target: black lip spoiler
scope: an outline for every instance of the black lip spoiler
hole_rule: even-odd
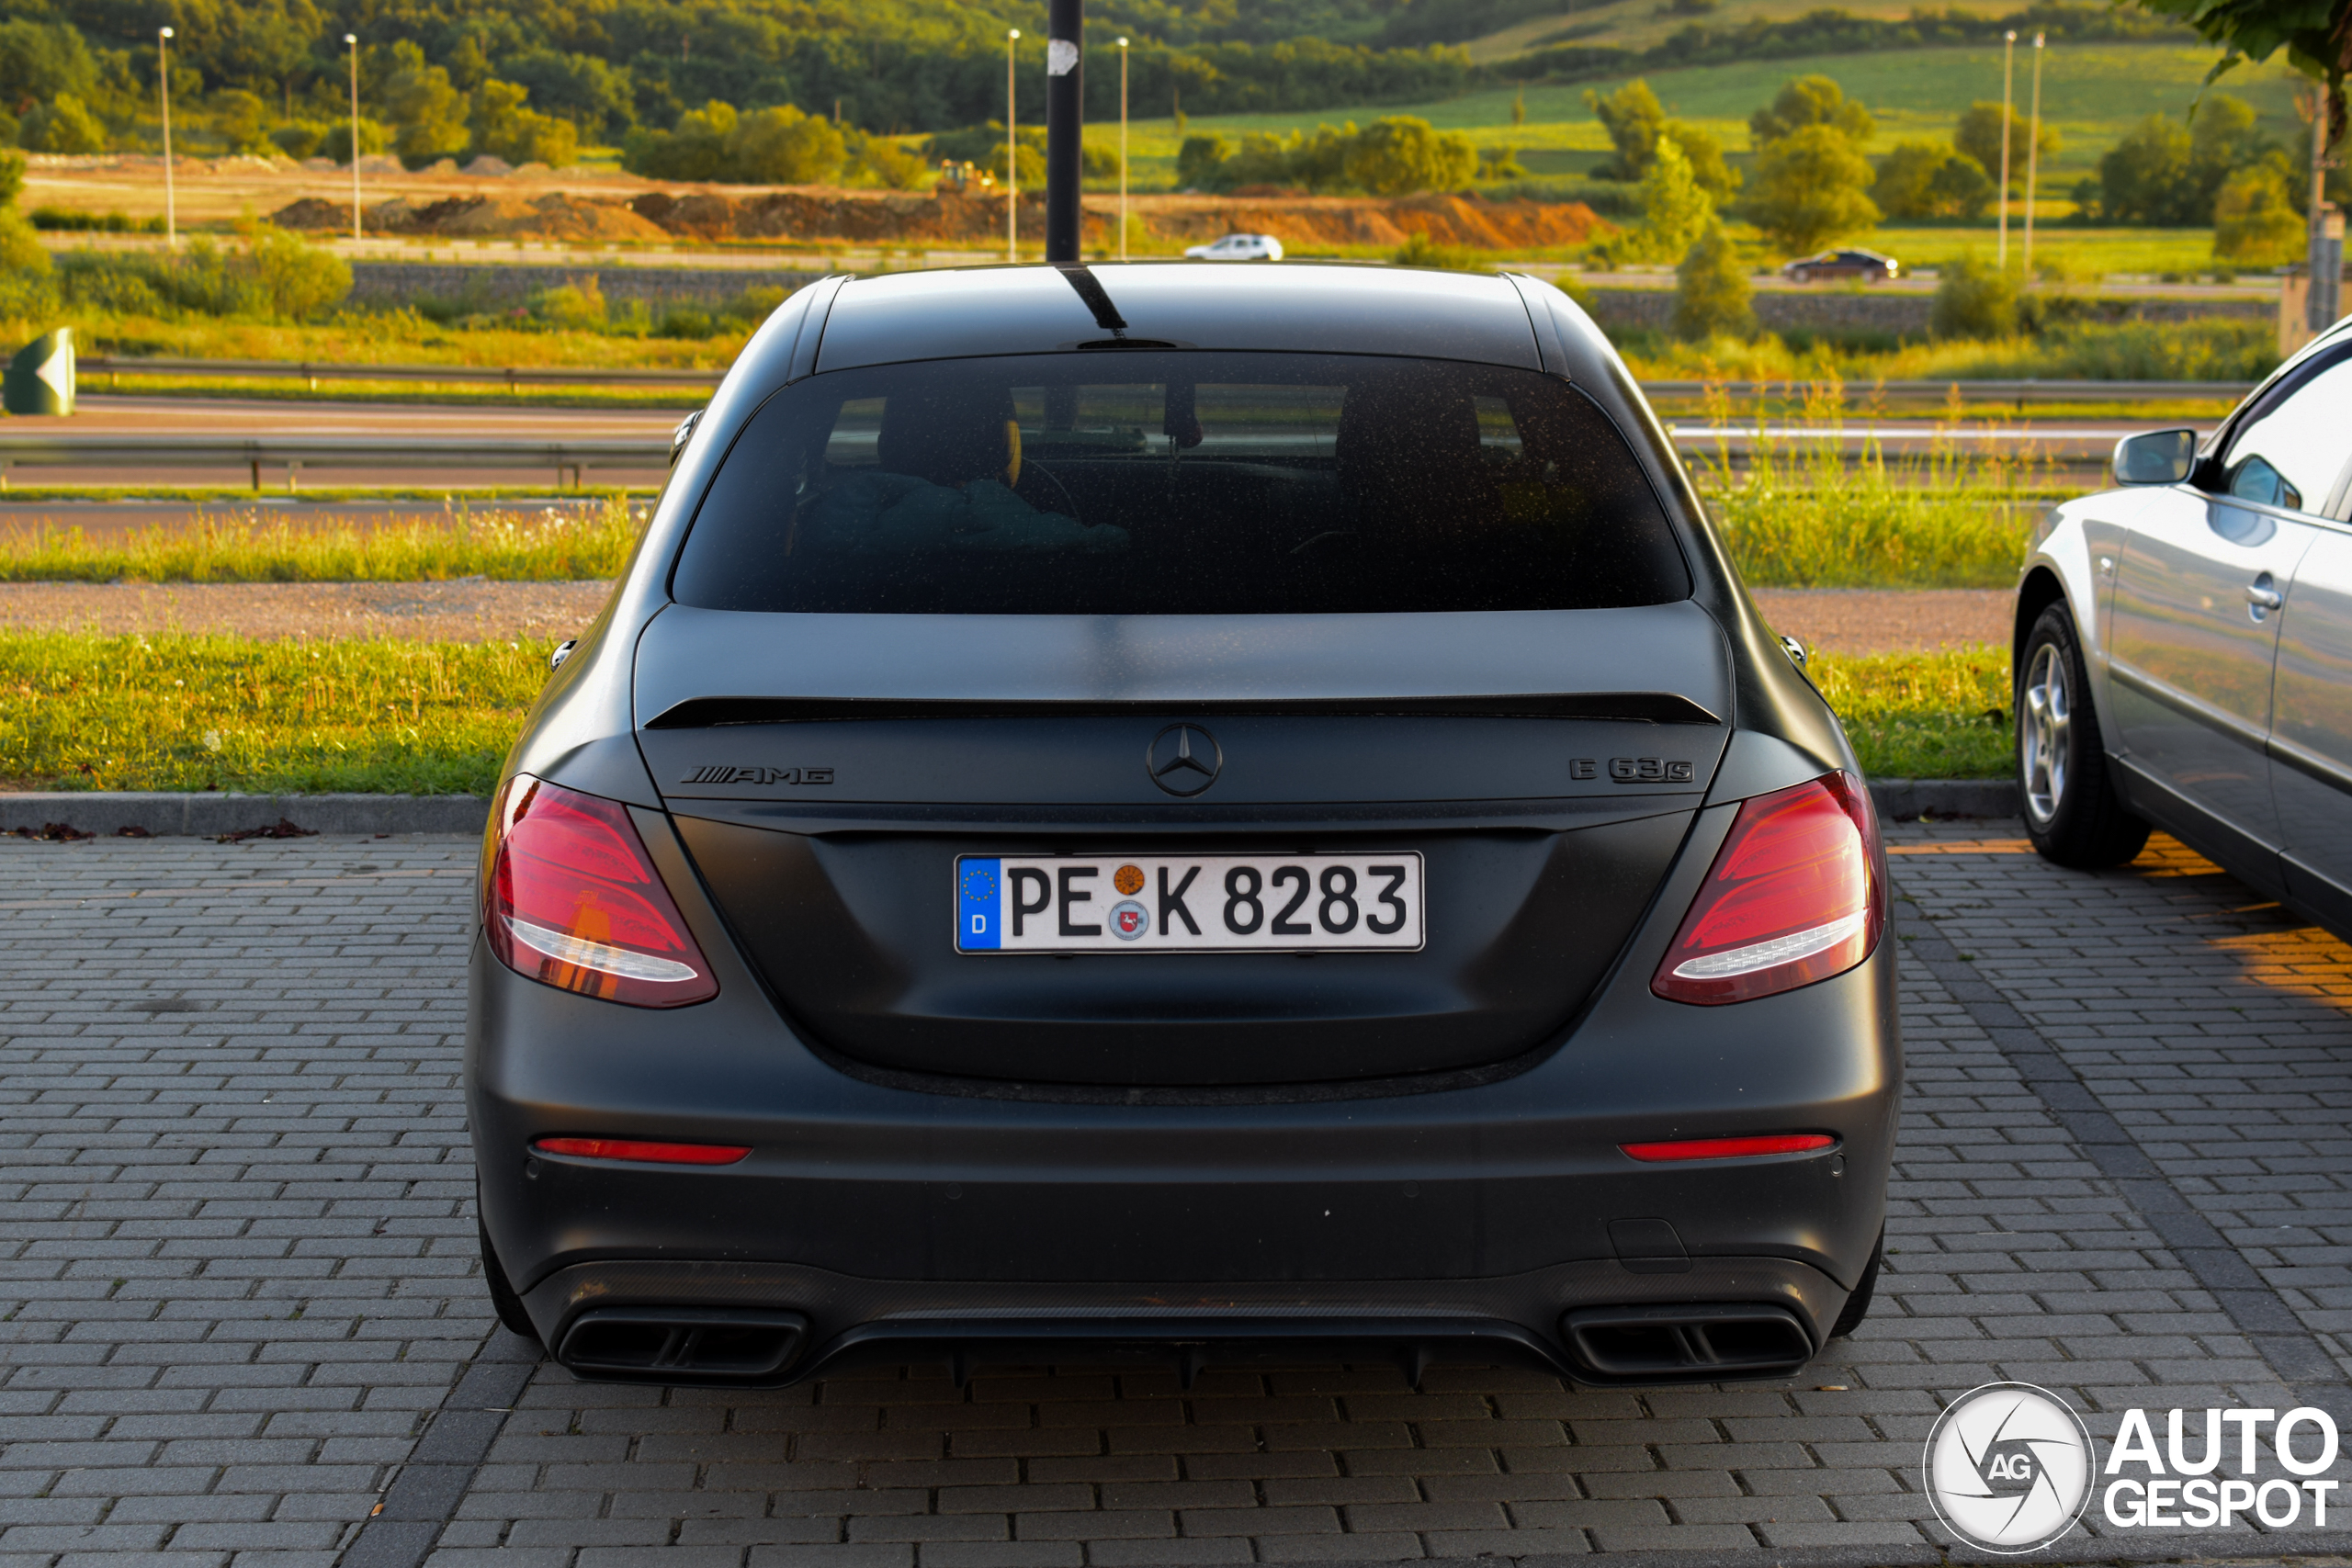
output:
[[[1723,722],[1715,714],[1678,693],[1627,693],[1491,694],[1483,695],[1213,700],[1191,704],[1170,700],[1099,701],[712,696],[682,701],[647,722],[646,728],[659,729],[710,728],[723,725],[833,722],[851,720],[1158,716],[1457,716],[1599,720],[1713,726]]]

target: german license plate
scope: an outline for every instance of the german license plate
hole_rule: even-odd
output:
[[[1142,952],[1419,950],[1423,944],[1423,866],[1418,852],[1361,855],[1131,856],[1004,858],[959,857],[956,868],[957,949],[965,953],[1063,951]]]

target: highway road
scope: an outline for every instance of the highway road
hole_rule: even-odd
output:
[[[173,435],[235,440],[290,438],[443,441],[664,441],[680,417],[676,410],[650,410],[214,399],[96,394],[85,397],[71,418],[13,418],[0,423],[0,444],[13,436],[52,435],[68,439]],[[1679,446],[1694,454],[1727,445],[1737,457],[1764,438],[1787,447],[1832,438],[1850,451],[1873,442],[1889,456],[1924,453],[1940,440],[2049,460],[2088,477],[2120,435],[2145,425],[2141,421],[2063,419],[2045,423],[2006,417],[1946,428],[1928,419],[1885,419],[1827,429],[1781,422],[1716,425],[1694,419],[1668,423]],[[515,468],[338,468],[307,476],[265,464],[260,494],[284,497],[304,483],[418,488],[542,487],[560,494],[568,477],[519,457]],[[253,478],[245,463],[224,460],[214,465],[127,469],[104,466],[22,468],[13,477],[24,484],[232,485]],[[594,483],[659,486],[661,468],[592,469]],[[17,509],[0,503],[0,523]]]

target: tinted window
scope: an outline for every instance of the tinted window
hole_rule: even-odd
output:
[[[725,459],[694,523],[673,582],[678,600],[699,607],[762,611],[986,614],[1167,614],[1573,608],[1656,604],[1688,597],[1690,581],[1668,525],[1622,437],[1590,401],[1562,381],[1511,368],[1374,357],[1137,350],[894,365],[825,374],[779,392],[753,417]]]
[[[2223,464],[2223,490],[2228,495],[2288,509],[2315,511],[2324,506],[2352,452],[2352,354],[2306,372],[2294,386],[2275,391],[2232,439]]]

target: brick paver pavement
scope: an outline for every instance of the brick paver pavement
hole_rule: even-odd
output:
[[[755,1393],[582,1385],[492,1326],[471,1262],[470,1185],[456,1087],[472,843],[440,840],[3,844],[0,1307],[0,1568],[163,1553],[175,1562],[287,1556],[356,1568],[616,1568],[635,1558],[742,1568],[1578,1557],[1645,1551],[1645,1562],[1930,1562],[1948,1541],[1919,1487],[1919,1446],[1943,1402],[1990,1379],[2030,1380],[2062,1393],[2106,1439],[2126,1409],[2210,1406],[2345,1408],[2351,1315],[2351,953],[2162,839],[2135,867],[2093,876],[2053,870],[1994,823],[1894,829],[1910,1083],[1879,1303],[1863,1329],[1785,1385],[1580,1393],[1530,1371],[1436,1367],[1417,1392],[1389,1365],[1142,1375],[1085,1368],[984,1369],[964,1390],[925,1367]],[[2352,1551],[2352,1499],[2319,1532],[2117,1530],[2090,1512],[2065,1559]]]

